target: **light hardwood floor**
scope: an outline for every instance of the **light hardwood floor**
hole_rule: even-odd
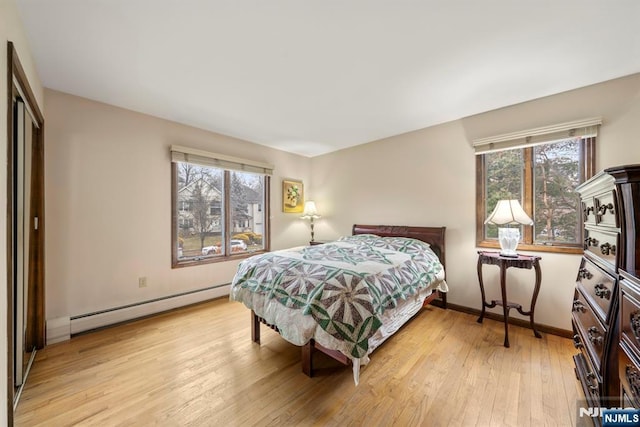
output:
[[[241,304],[221,299],[76,337],[69,341],[49,346],[39,351],[15,417],[16,426],[113,425],[133,426],[324,425],[474,426],[507,425],[514,426],[575,425],[576,401],[581,395],[573,370],[572,355],[576,352],[568,339],[545,334],[537,340],[529,329],[510,327],[511,349],[503,348],[503,324],[489,319],[481,326],[472,315],[431,307],[426,308],[374,353],[370,364],[362,369],[359,387],[354,385],[351,370],[319,354],[314,357],[322,369],[317,377],[309,378],[300,372],[300,350],[263,326],[261,347],[250,342],[250,312]]]

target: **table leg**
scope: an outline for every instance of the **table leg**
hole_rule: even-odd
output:
[[[506,266],[503,261],[500,264],[500,279],[502,298],[503,312],[504,318],[505,334],[504,347],[510,348],[508,334],[508,321],[509,309],[507,300],[506,285]]]
[[[541,338],[541,334],[536,330],[534,320],[534,314],[535,306],[540,288],[541,280],[541,271],[538,260],[534,261],[534,266],[536,275],[536,279],[535,286],[530,309],[530,321],[531,327],[534,332],[535,337]]]
[[[483,263],[481,261],[481,257],[479,257],[477,264],[477,271],[481,294],[482,301],[481,306],[481,314],[477,321],[478,323],[482,323],[485,315],[486,308],[485,297],[485,293],[483,281],[482,268]]]
[[[535,269],[536,279],[533,293],[531,303],[530,310],[525,312],[521,307],[517,308],[519,313],[526,316],[530,316],[530,326],[534,333],[535,337],[542,338],[541,334],[537,330],[535,326],[534,317],[535,307],[540,288],[541,280],[541,271],[538,260],[534,260],[533,266]]]

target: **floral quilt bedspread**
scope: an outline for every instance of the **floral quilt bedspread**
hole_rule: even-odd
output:
[[[230,299],[243,302],[250,308],[250,293],[260,293],[267,299],[275,299],[285,307],[302,310],[303,314],[312,316],[321,328],[334,337],[346,343],[352,358],[366,357],[368,350],[368,340],[381,325],[380,316],[385,310],[396,306],[398,302],[441,279],[443,267],[435,254],[426,243],[411,238],[391,237],[382,238],[374,235],[357,235],[342,238],[336,242],[313,246],[303,247],[257,255],[242,261],[232,282]],[[440,289],[447,291],[444,281]]]

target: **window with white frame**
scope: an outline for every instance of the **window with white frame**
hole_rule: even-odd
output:
[[[580,201],[575,188],[594,174],[595,156],[595,142],[601,119],[589,119],[474,141],[476,153],[476,244],[481,247],[498,247],[496,226],[483,223],[500,199],[517,199],[534,222],[534,226],[521,226],[521,241],[518,249],[524,250],[577,253],[582,251],[582,218]]]
[[[273,167],[266,164],[172,145],[172,224],[172,267],[179,267],[226,260],[231,257],[248,256],[256,252],[268,250],[269,232],[267,209],[262,210],[261,206],[269,207],[269,179]]]

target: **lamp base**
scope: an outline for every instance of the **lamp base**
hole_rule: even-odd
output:
[[[502,257],[517,258],[519,255],[516,253],[505,253],[501,251],[499,254]]]
[[[516,250],[518,243],[520,239],[520,232],[519,228],[507,228],[499,228],[498,230],[499,234],[498,238],[501,248],[500,255],[504,257],[518,257]]]

